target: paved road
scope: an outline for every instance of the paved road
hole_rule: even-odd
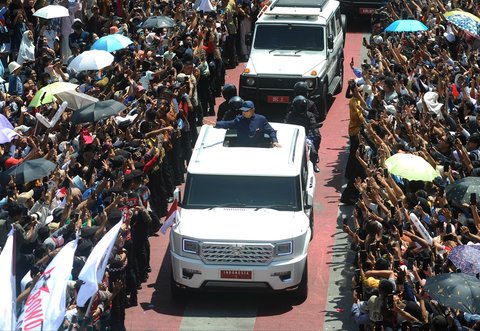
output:
[[[351,305],[351,293],[349,288],[350,268],[352,256],[345,236],[341,230],[341,214],[351,215],[352,209],[338,204],[343,182],[343,176],[348,150],[347,141],[348,103],[343,94],[336,96],[322,130],[322,143],[320,151],[321,171],[317,176],[317,189],[314,203],[316,224],[314,237],[309,250],[309,297],[305,302],[295,305],[284,296],[277,295],[227,294],[193,294],[182,302],[176,302],[170,297],[169,284],[170,258],[168,252],[168,236],[151,237],[152,273],[140,292],[138,298],[139,306],[128,309],[125,323],[127,330],[356,330],[349,316],[349,309]],[[348,31],[345,50],[345,82],[351,75],[348,65],[352,56],[357,62],[365,56],[361,51],[361,44],[364,33]],[[236,69],[228,72],[227,81],[238,85],[238,77],[244,66],[240,66]],[[368,22],[359,22],[358,27],[361,23],[368,28]]]

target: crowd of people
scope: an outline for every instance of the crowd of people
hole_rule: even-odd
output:
[[[352,217],[344,217],[343,229],[352,239],[351,249],[355,251],[355,271],[352,281],[353,300],[352,315],[361,330],[480,330],[479,302],[477,297],[465,296],[462,291],[449,292],[451,285],[462,285],[464,281],[424,290],[437,279],[470,279],[474,292],[478,285],[479,262],[461,262],[451,253],[465,251],[469,248],[480,249],[480,223],[476,187],[468,186],[451,191],[454,186],[478,177],[480,166],[480,63],[479,36],[465,30],[446,19],[445,14],[452,10],[461,10],[480,17],[480,4],[476,1],[402,1],[389,2],[372,16],[373,33],[370,39],[362,41],[368,57],[356,67],[352,58],[350,65],[353,73],[347,88],[350,116],[349,129],[350,151],[345,173],[348,183],[342,194],[341,203],[354,206]],[[439,175],[435,178],[418,180],[401,177],[389,172],[388,159],[396,154],[411,154],[423,158]],[[398,19],[413,19],[423,22],[428,30],[413,32],[383,32],[386,26]],[[439,299],[443,294],[450,305]],[[411,169],[411,175],[419,169]]]
[[[249,51],[244,38],[250,30],[260,7],[258,1],[185,1],[181,0],[129,1],[10,1],[0,0],[0,127],[2,131],[0,149],[0,248],[4,248],[11,228],[15,228],[17,311],[18,316],[30,292],[49,263],[64,245],[81,234],[74,258],[64,327],[72,329],[107,330],[124,330],[125,308],[137,305],[137,291],[147,279],[151,270],[149,237],[159,230],[176,187],[183,183],[187,164],[203,117],[214,114],[215,98],[229,93],[225,83],[225,70],[247,60]],[[41,95],[39,105],[30,106],[39,89],[56,82],[68,82],[78,85],[77,92],[103,100],[113,99],[125,105],[127,109],[114,116],[87,123],[73,124],[71,120],[73,112],[59,97],[49,101]],[[109,259],[108,267],[98,292],[83,306],[76,305],[76,294],[82,284],[77,277],[92,250],[108,230],[123,218],[125,220]],[[76,56],[89,49],[96,40],[110,34],[121,34],[134,41],[131,45],[113,53],[115,59],[111,65],[100,70],[75,72],[69,65]],[[11,177],[4,174],[10,170],[38,159],[48,160],[57,166],[48,176],[26,182],[16,171]],[[57,4],[68,8],[69,16],[47,20],[33,16],[36,11],[49,4]],[[175,26],[160,28],[142,28],[142,22],[148,17],[157,15],[171,17]],[[39,122],[37,114],[41,114],[51,126],[46,126]],[[61,107],[66,107],[60,118],[52,119]]]

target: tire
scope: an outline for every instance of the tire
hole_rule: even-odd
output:
[[[337,72],[337,76],[341,77],[340,78],[340,82],[335,90],[334,94],[336,95],[340,93],[343,89],[343,85],[344,67],[344,55],[342,54],[338,64]]]
[[[320,99],[317,105],[318,112],[320,118],[326,118],[326,116],[328,112],[329,99],[328,94],[328,82],[329,81],[325,80],[322,84],[320,96]]]
[[[311,234],[310,241],[312,241],[314,236],[314,212],[313,205],[311,208],[310,215],[309,219],[310,223]]]
[[[295,290],[294,295],[295,300],[299,302],[303,302],[307,299],[308,295],[308,260],[306,260],[304,270],[303,270],[301,282],[299,284],[297,289]]]
[[[173,274],[173,270],[171,270],[170,275],[170,290],[173,302],[174,301],[183,301],[185,298],[186,294],[186,290],[179,287],[177,285],[174,279]]]

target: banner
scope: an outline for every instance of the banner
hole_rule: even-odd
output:
[[[28,297],[21,315],[17,323],[17,330],[29,331],[32,330],[57,330],[63,323],[66,311],[66,287],[70,276],[73,263],[74,254],[78,243],[78,238],[66,244],[48,265]]]
[[[16,298],[14,254],[14,229],[12,228],[8,235],[6,243],[0,255],[0,282],[2,289],[0,297],[0,330],[14,330],[16,323],[16,304],[15,306]]]
[[[123,223],[123,218],[118,223],[105,234],[101,240],[97,243],[88,257],[86,262],[79,274],[78,278],[84,282],[77,294],[77,306],[84,307],[86,302],[98,291],[98,283],[102,280],[109,258],[110,254],[115,243],[122,223]]]

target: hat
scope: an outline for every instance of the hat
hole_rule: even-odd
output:
[[[14,131],[24,133],[28,132],[31,128],[31,127],[25,125],[21,125],[16,127],[15,126]]]
[[[34,191],[32,190],[29,191],[20,193],[17,200],[19,204],[23,204],[27,202],[27,201],[33,197],[34,193]]]
[[[81,133],[80,136],[82,139],[85,145],[91,144],[93,142],[93,138],[91,134],[89,133],[88,129],[84,128]]]
[[[143,175],[143,171],[139,169],[133,169],[129,174],[125,175],[125,181],[132,180],[136,178],[141,177]]]
[[[14,61],[13,61],[9,63],[8,68],[10,73],[12,73],[21,68],[21,65]]]
[[[438,102],[438,93],[434,92],[426,92],[424,95],[424,100],[427,107],[429,111],[435,113],[439,118],[443,119],[443,116],[441,112],[441,107],[442,109],[443,104]]]
[[[383,39],[382,36],[378,35],[374,36],[373,39],[374,43],[378,45],[379,44],[383,43]]]
[[[247,111],[251,110],[249,109],[254,109],[255,107],[253,102],[249,100],[243,102],[241,107],[240,110],[244,112]]]
[[[374,322],[383,320],[383,318],[381,310],[382,305],[381,300],[378,296],[372,295],[369,299],[367,303],[370,320]]]
[[[176,55],[176,54],[170,51],[166,51],[163,55],[164,59],[167,60],[171,61]]]
[[[73,22],[71,27],[74,28],[74,29],[79,27],[79,28],[83,27],[83,22],[80,20],[82,19],[76,18]]]
[[[186,79],[187,75],[183,73],[179,73],[176,78],[177,82],[182,83],[184,83]]]

